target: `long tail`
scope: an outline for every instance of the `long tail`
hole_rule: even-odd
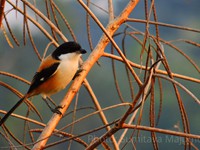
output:
[[[7,113],[0,121],[0,127],[8,118],[15,110],[19,105],[20,107],[20,103],[21,105],[23,101],[27,98],[27,94],[19,100]]]

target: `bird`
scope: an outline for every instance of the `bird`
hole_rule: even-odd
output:
[[[81,55],[87,53],[87,51],[80,46],[80,44],[74,41],[70,41],[62,44],[58,47],[48,56],[44,59],[42,61],[37,71],[33,77],[32,81],[28,90],[24,96],[8,111],[0,121],[0,126],[2,125],[15,110],[15,109],[19,107],[22,102],[27,99],[40,94],[44,99],[64,89],[70,82],[74,77],[79,68],[79,62]]]

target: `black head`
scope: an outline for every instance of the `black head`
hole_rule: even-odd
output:
[[[77,43],[73,41],[69,41],[71,42],[66,42],[62,44],[58,47],[56,49],[52,54],[52,57],[58,60],[59,60],[59,56],[61,56],[63,54],[73,53],[77,52],[75,53],[85,54],[86,52],[86,50],[82,49],[80,45]]]

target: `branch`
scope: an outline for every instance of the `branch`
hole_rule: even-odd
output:
[[[185,137],[189,138],[200,139],[200,135],[191,134],[179,132],[169,130],[163,129],[152,127],[137,125],[133,125],[124,124],[122,125],[122,129],[124,128],[135,129],[149,131],[156,132],[160,133],[173,135],[178,136]]]
[[[52,43],[56,46],[60,46],[59,45],[54,39],[46,30],[46,29],[43,28],[38,21],[34,19],[27,14],[26,16],[28,20],[29,20],[35,25],[36,25],[39,30],[52,42],[54,42]],[[22,14],[23,14],[23,12],[19,7],[15,6],[16,5],[9,0],[7,0],[8,3],[19,12]]]
[[[198,29],[191,28],[189,27],[181,26],[170,24],[165,23],[161,22],[150,21],[147,23],[151,24],[153,24],[161,26],[165,26],[166,27],[178,29],[188,31],[200,33],[200,30]],[[138,19],[129,18],[128,17],[127,22],[135,22],[142,23],[146,23],[148,22],[146,20]]]
[[[1,0],[0,5],[0,29],[1,27],[4,14],[5,0]]]
[[[180,79],[187,80],[193,82],[200,83],[200,79],[195,78],[187,76],[181,74],[175,73],[172,72],[173,77],[180,78]],[[129,60],[128,61],[132,67],[133,67],[144,70],[147,69],[148,69],[149,71],[150,67],[146,68],[146,67],[140,64],[135,63]],[[118,61],[122,61],[123,63],[123,59],[121,57],[111,54],[104,52],[103,56],[106,57],[107,57],[118,60]],[[168,74],[167,71],[162,70],[158,69],[156,69],[155,72],[159,74],[163,74],[166,75]]]
[[[40,11],[33,5],[27,1],[25,0],[21,0],[21,1],[36,13],[38,14],[36,15],[38,15],[48,24],[49,24],[50,27],[59,34],[59,35],[64,41],[68,41],[64,35],[51,21],[52,20],[50,20]]]
[[[200,100],[190,91],[184,86],[178,82],[166,76],[155,74],[153,75],[156,77],[162,78],[168,80],[173,83],[180,87],[181,88],[187,93],[194,99],[196,103],[200,105]]]
[[[98,100],[97,99],[92,89],[87,80],[84,80],[84,83],[83,83],[86,88],[88,91],[90,95],[97,110],[99,110],[99,115],[101,119],[104,124],[104,125],[108,125],[108,122],[106,117],[104,113],[105,112],[103,112]],[[117,147],[117,143],[115,137],[113,136],[111,136],[111,139],[114,145],[114,147]],[[109,127],[111,126],[108,126],[106,128],[108,132],[111,128]]]

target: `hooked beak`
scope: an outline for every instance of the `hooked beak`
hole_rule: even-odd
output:
[[[80,49],[80,53],[83,54],[87,53],[87,51],[83,49]]]

